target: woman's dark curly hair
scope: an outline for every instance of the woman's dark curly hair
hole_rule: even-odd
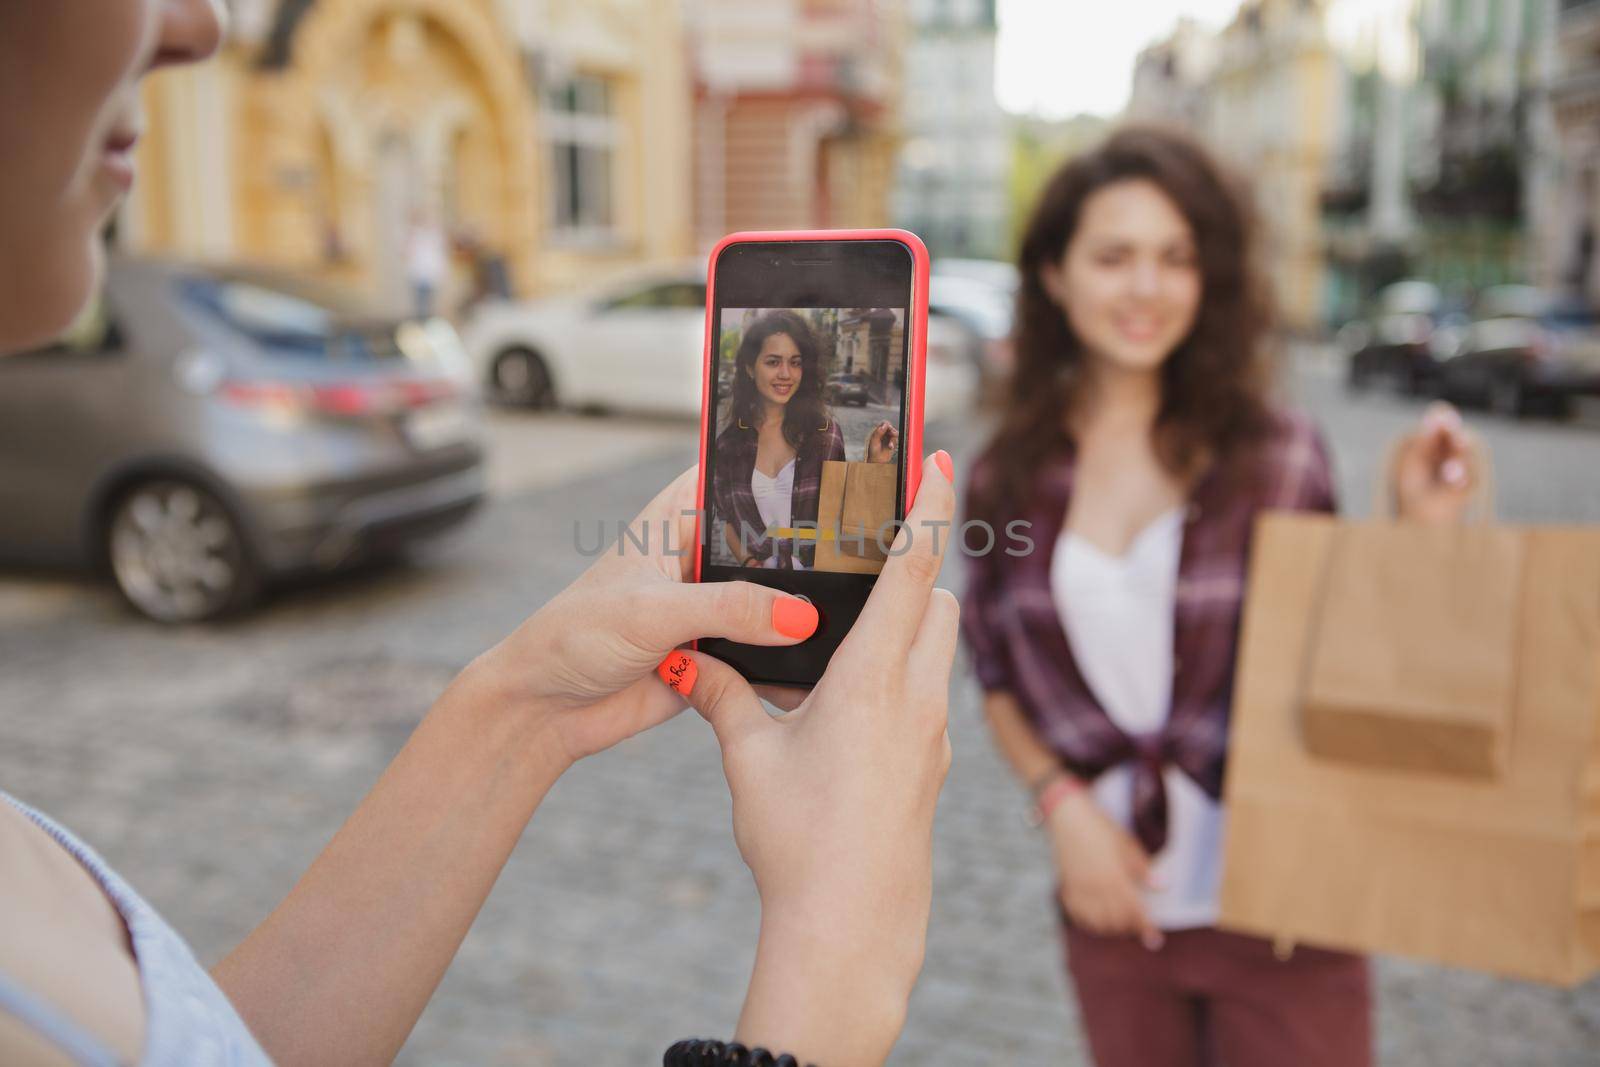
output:
[[[1071,445],[1066,417],[1084,389],[1085,353],[1062,308],[1047,294],[1041,275],[1045,266],[1060,264],[1075,234],[1086,201],[1098,190],[1129,180],[1151,181],[1171,199],[1192,228],[1203,291],[1195,325],[1162,366],[1163,396],[1153,431],[1157,457],[1176,478],[1191,479],[1205,462],[1230,465],[1246,446],[1271,428],[1269,401],[1277,363],[1267,344],[1274,317],[1270,291],[1257,266],[1255,225],[1246,191],[1198,143],[1182,132],[1151,126],[1127,126],[1115,132],[1095,149],[1067,161],[1046,184],[1025,230],[1019,255],[1020,282],[1015,322],[1015,368],[1002,400],[1000,424],[982,459],[983,477],[975,480],[971,514],[991,521],[1017,514],[1031,498],[1040,464]]]
[[[814,331],[802,316],[792,311],[780,310],[766,313],[754,321],[745,332],[737,351],[731,407],[734,426],[756,427],[763,414],[763,399],[755,386],[754,365],[766,340],[777,334],[785,334],[795,343],[801,357],[802,367],[801,382],[785,407],[783,431],[786,441],[798,451],[819,429],[826,429],[829,417],[823,394],[819,344]]]

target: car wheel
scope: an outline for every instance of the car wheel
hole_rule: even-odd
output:
[[[233,514],[211,493],[189,482],[163,479],[140,483],[118,497],[106,529],[106,550],[112,575],[120,595],[135,609],[153,620],[171,624],[199,622],[245,608],[260,590],[260,574]]]
[[[1487,406],[1492,413],[1513,418],[1520,417],[1528,413],[1528,405],[1525,387],[1520,377],[1515,374],[1500,374],[1490,380],[1487,391]]]
[[[524,348],[514,348],[501,353],[492,364],[491,387],[496,398],[506,403],[536,409],[546,409],[555,407],[555,395],[552,381],[545,362],[537,352]]]

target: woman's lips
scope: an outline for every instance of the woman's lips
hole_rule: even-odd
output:
[[[104,144],[101,160],[102,169],[118,187],[125,191],[129,190],[134,183],[136,171],[134,160],[134,150],[139,139],[139,133],[129,131],[114,133]]]
[[[1147,342],[1155,339],[1160,335],[1162,327],[1160,321],[1155,319],[1142,317],[1134,319],[1123,319],[1115,321],[1118,330],[1127,340],[1135,342]]]

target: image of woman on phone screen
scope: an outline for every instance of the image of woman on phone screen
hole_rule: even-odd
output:
[[[816,542],[764,534],[770,530],[790,530],[817,522],[824,461],[847,459],[843,433],[824,399],[819,341],[811,324],[791,309],[765,312],[747,327],[737,349],[730,406],[717,439],[713,495],[726,546],[739,565],[775,569],[807,569],[814,565]],[[867,433],[865,461],[891,463],[898,444],[898,431],[887,422],[880,422]]]

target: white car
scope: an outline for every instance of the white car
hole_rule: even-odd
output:
[[[590,291],[528,302],[497,302],[482,307],[464,329],[464,343],[491,399],[536,408],[587,408],[699,415],[705,330],[706,266],[701,260],[637,273]],[[930,322],[926,406],[928,420],[968,409],[976,400],[977,376],[962,352],[967,339],[958,325],[935,318]]]
[[[706,293],[704,264],[632,274],[624,280],[589,291],[526,302],[502,302],[485,305],[466,326],[464,342],[492,399],[537,408],[595,408],[699,413]]]

